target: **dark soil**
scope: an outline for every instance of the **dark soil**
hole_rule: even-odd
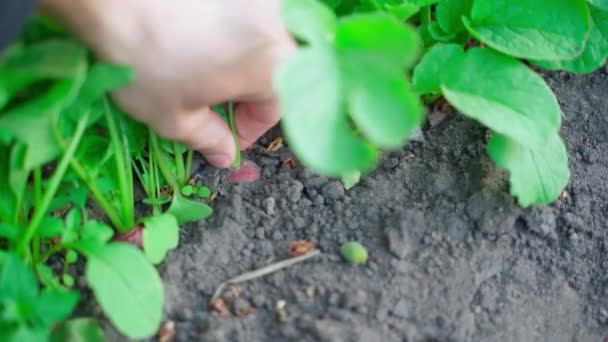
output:
[[[354,188],[345,192],[340,183],[289,165],[287,148],[269,154],[262,151],[272,138],[266,136],[248,157],[262,166],[262,181],[238,186],[228,185],[225,172],[202,166],[198,170],[204,181],[219,193],[213,217],[199,225],[185,226],[179,249],[171,253],[161,268],[166,290],[166,319],[175,322],[177,341],[602,341],[608,333],[608,95],[608,72],[600,71],[586,77],[554,72],[546,78],[559,97],[564,113],[563,133],[571,159],[572,181],[560,200],[550,207],[519,209],[508,195],[507,176],[495,167],[485,154],[487,131],[474,122],[454,114],[441,121],[444,113],[432,112],[434,126],[425,128],[421,140],[384,156],[377,169]],[[323,255],[265,277],[227,289],[222,295],[233,315],[226,317],[208,311],[208,301],[219,283],[242,273],[288,257],[290,241],[307,239],[321,248]],[[367,264],[359,267],[348,264],[338,254],[340,244],[353,239],[365,244],[371,254]],[[114,333],[108,339],[120,339]]]

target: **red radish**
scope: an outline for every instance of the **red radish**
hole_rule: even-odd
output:
[[[228,181],[233,184],[246,183],[257,181],[261,176],[260,168],[253,162],[245,159],[242,163],[240,168],[231,172],[228,176]]]
[[[142,226],[138,226],[134,228],[134,229],[127,233],[123,234],[116,234],[114,238],[114,241],[125,242],[133,245],[137,247],[142,248],[143,246],[143,240],[142,236],[143,232],[143,228]]]

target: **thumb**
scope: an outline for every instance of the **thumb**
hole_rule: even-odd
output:
[[[175,118],[174,129],[172,133],[168,134],[170,138],[183,142],[192,149],[200,152],[210,164],[219,168],[228,168],[235,158],[236,152],[236,146],[231,132],[228,126],[222,118],[209,107],[204,107],[194,111],[180,115]]]

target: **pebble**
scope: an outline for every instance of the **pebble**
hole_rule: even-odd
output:
[[[301,199],[304,186],[300,181],[294,180],[292,185],[288,187],[287,192],[287,196],[291,202],[297,202]]]
[[[271,216],[276,214],[276,209],[275,211],[276,206],[276,202],[275,198],[271,197],[269,197],[264,200],[264,208],[266,213]]]
[[[272,239],[276,241],[283,240],[284,238],[283,234],[280,231],[276,230],[278,231],[274,231],[272,235]]]
[[[334,181],[325,185],[321,190],[325,197],[335,200],[337,200],[343,197],[344,197],[345,191],[343,186],[340,182]]]
[[[399,299],[391,311],[394,316],[401,318],[408,318],[410,315],[410,306],[405,299]]]

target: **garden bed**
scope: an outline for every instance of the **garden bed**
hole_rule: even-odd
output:
[[[290,154],[286,147],[270,154],[263,151],[275,136],[267,136],[245,156],[262,166],[262,179],[254,183],[233,186],[226,181],[226,173],[201,164],[197,172],[206,184],[219,193],[213,216],[199,225],[191,224],[182,229],[180,247],[171,253],[160,268],[165,287],[165,320],[174,322],[177,341],[467,341],[494,340],[601,341],[608,333],[608,103],[608,72],[601,70],[585,77],[564,73],[550,73],[545,77],[559,98],[564,113],[562,133],[568,148],[573,179],[556,204],[543,208],[520,209],[507,194],[508,179],[486,156],[487,131],[475,122],[437,107],[431,114],[435,125],[425,127],[422,138],[398,151],[384,154],[378,169],[351,190],[344,191],[340,183],[315,175],[288,161]],[[229,312],[222,315],[208,308],[209,301],[219,283],[242,273],[288,257],[290,241],[311,240],[324,254],[260,279],[226,288],[222,295]],[[350,240],[358,240],[368,248],[370,260],[363,266],[348,265],[339,255],[339,245]],[[122,340],[106,323],[109,340]]]

